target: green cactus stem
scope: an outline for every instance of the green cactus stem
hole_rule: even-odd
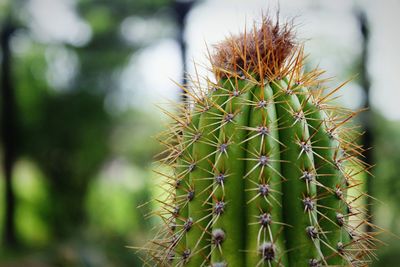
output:
[[[155,238],[146,245],[147,256],[145,266],[230,267],[293,266],[300,267],[337,266],[362,266],[367,262],[373,249],[374,237],[363,232],[364,216],[361,207],[352,205],[358,196],[347,192],[356,188],[364,195],[355,177],[367,169],[359,158],[362,149],[352,141],[357,137],[349,123],[356,113],[330,104],[333,95],[341,86],[331,90],[324,88],[320,70],[304,71],[304,56],[302,46],[296,42],[291,24],[274,23],[264,16],[259,26],[255,26],[252,32],[229,38],[216,46],[216,51],[211,57],[211,66],[217,82],[209,78],[202,86],[196,79],[186,91],[190,97],[180,108],[180,115],[169,114],[173,122],[163,141],[166,146],[164,163],[173,173],[165,174],[166,192],[159,215],[165,223],[155,234]]]

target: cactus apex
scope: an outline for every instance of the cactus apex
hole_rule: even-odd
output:
[[[232,73],[248,73],[250,72],[260,77],[279,75],[282,66],[287,58],[293,53],[296,43],[293,31],[293,23],[280,24],[279,21],[275,22],[269,17],[263,16],[259,26],[254,25],[253,30],[249,33],[244,33],[237,36],[232,36],[215,46],[215,52],[211,59],[214,70],[217,77],[224,77],[231,76]]]

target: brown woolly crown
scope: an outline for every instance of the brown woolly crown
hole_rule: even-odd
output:
[[[282,67],[287,58],[292,54],[296,45],[294,37],[292,24],[285,23],[281,25],[278,20],[275,24],[269,17],[263,17],[261,25],[257,27],[255,26],[251,33],[244,33],[237,36],[230,37],[215,46],[216,51],[211,58],[213,69],[217,77],[227,77],[237,73],[254,74],[261,78],[275,76],[279,75],[282,71]]]

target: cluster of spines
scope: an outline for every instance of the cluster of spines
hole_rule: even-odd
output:
[[[321,87],[320,70],[303,73],[303,54],[300,48],[283,64],[279,62],[279,71],[269,72],[267,66],[255,63],[249,64],[252,68],[230,62],[235,69],[224,69],[215,64],[218,83],[207,81],[205,89],[193,80],[194,89],[183,88],[190,97],[188,102],[179,107],[180,115],[167,113],[174,121],[166,135],[160,139],[167,146],[162,163],[170,166],[173,174],[164,174],[167,180],[166,195],[161,210],[157,213],[166,223],[147,247],[149,265],[156,263],[160,266],[270,266],[365,266],[373,256],[374,237],[362,229],[367,222],[363,208],[354,204],[366,194],[350,195],[360,184],[356,177],[369,168],[359,159],[363,148],[354,142],[359,135],[348,122],[357,113],[330,105],[335,93],[341,86],[329,92]],[[234,42],[230,49],[244,58],[246,49],[236,49]],[[251,58],[264,61],[259,50],[257,55]]]

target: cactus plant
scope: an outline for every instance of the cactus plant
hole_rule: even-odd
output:
[[[368,169],[359,158],[363,148],[355,143],[358,134],[348,122],[357,113],[330,104],[340,86],[331,90],[325,88],[320,69],[304,72],[304,56],[302,45],[296,41],[291,23],[279,24],[264,16],[261,23],[251,31],[227,39],[216,46],[210,60],[216,83],[211,77],[202,83],[194,79],[190,86],[183,88],[188,96],[188,101],[180,106],[178,114],[168,113],[174,122],[161,140],[167,147],[161,162],[171,167],[171,172],[164,173],[166,184],[161,210],[155,213],[162,218],[164,224],[145,248],[148,256],[144,265],[153,266],[181,266],[194,267],[203,266],[224,267],[295,266],[299,267],[334,266],[365,266],[372,255],[374,236],[363,231],[363,226],[366,222],[362,207],[357,203],[360,196],[364,196],[359,178],[361,173]]]

